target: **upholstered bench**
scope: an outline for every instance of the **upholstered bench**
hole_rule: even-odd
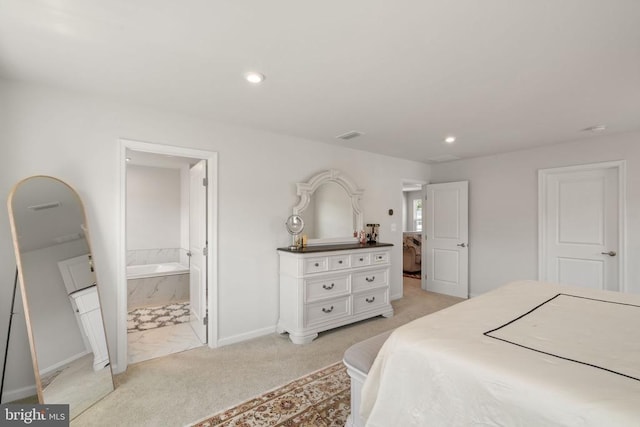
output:
[[[393,330],[375,336],[353,345],[347,349],[344,355],[343,362],[347,368],[347,372],[351,380],[351,412],[346,424],[347,427],[363,427],[364,423],[359,416],[361,392],[364,382],[371,367],[380,349]]]

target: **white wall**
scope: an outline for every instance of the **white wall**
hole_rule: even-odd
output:
[[[640,263],[634,261],[640,258],[640,132],[601,137],[505,154],[432,165],[432,183],[469,180],[470,204],[469,252],[470,266],[470,295],[481,294],[509,281],[520,279],[537,279],[537,196],[537,174],[539,169],[614,160],[627,160],[627,284],[629,292],[640,293]]]
[[[210,120],[151,110],[34,86],[0,80],[0,138],[3,154],[0,160],[0,190],[6,197],[12,185],[23,177],[36,174],[47,174],[59,177],[75,186],[86,205],[98,280],[104,291],[102,300],[111,356],[116,354],[116,264],[118,255],[119,180],[118,137],[219,152],[218,248],[212,248],[218,257],[219,336],[222,344],[275,330],[278,314],[278,256],[275,248],[288,245],[291,240],[283,224],[297,200],[295,183],[304,181],[321,170],[333,168],[343,170],[365,192],[361,203],[365,222],[381,223],[380,240],[395,244],[392,251],[391,290],[394,299],[402,293],[402,232],[401,228],[402,180],[407,179],[425,181],[429,180],[429,167],[424,164],[342,148],[296,138],[217,124]],[[6,210],[0,212],[0,247],[0,276],[8,281],[13,279],[14,263]],[[0,313],[8,313],[11,290],[3,286],[0,290]],[[0,341],[5,342],[6,318],[0,315]],[[388,217],[387,209],[392,209],[397,213]],[[396,231],[390,232],[392,223],[396,223]]]
[[[127,165],[127,250],[177,248],[181,248],[181,216],[182,212],[181,203],[181,175],[179,169],[131,165]]]

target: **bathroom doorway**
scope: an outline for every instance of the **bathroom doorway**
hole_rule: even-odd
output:
[[[209,295],[211,287],[213,248],[212,208],[211,173],[212,154],[161,145],[122,141],[123,167],[122,195],[124,232],[121,245],[124,261],[124,280],[118,292],[124,310],[119,309],[119,321],[126,325],[125,333],[119,328],[118,340],[119,372],[122,361],[124,366],[205,345],[214,346],[215,340],[211,340],[213,319]],[[121,352],[123,343],[126,350]]]

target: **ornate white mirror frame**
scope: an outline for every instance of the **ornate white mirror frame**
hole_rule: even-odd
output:
[[[364,190],[360,189],[346,176],[340,171],[335,169],[331,169],[319,173],[311,177],[309,181],[296,184],[297,190],[297,194],[300,198],[298,204],[293,207],[293,215],[302,215],[305,210],[309,205],[313,194],[319,187],[326,183],[331,182],[338,184],[344,189],[350,199],[353,212],[354,231],[358,232],[364,228],[363,213],[359,203]],[[308,239],[307,245],[339,244],[340,243],[354,243],[358,241],[358,238],[351,235],[328,238],[318,238]]]

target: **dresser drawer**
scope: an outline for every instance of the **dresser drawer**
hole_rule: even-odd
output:
[[[354,314],[357,314],[386,305],[388,301],[387,294],[388,296],[388,288],[379,289],[359,294],[353,296]]]
[[[388,282],[388,269],[381,269],[379,270],[372,270],[364,272],[356,273],[352,274],[352,288],[354,292],[363,289],[384,286],[386,286]]]
[[[306,305],[304,310],[305,314],[305,327],[311,327],[338,318],[348,316],[350,313],[350,296],[346,296],[344,297],[328,301],[314,303]]]
[[[369,253],[364,253],[362,254],[352,254],[351,257],[351,263],[352,267],[368,266],[371,262],[371,254]]]
[[[372,264],[381,264],[388,263],[389,261],[389,252],[384,251],[386,252],[375,252],[371,254],[372,258]]]
[[[347,255],[337,255],[328,257],[329,270],[338,270],[343,269],[350,268],[350,257]]]
[[[320,272],[324,272],[328,270],[328,257],[315,257],[313,258],[308,258],[304,260],[304,274],[307,274]]]
[[[322,299],[331,298],[350,293],[349,292],[349,276],[339,276],[310,280],[305,280],[305,301],[310,302]]]

